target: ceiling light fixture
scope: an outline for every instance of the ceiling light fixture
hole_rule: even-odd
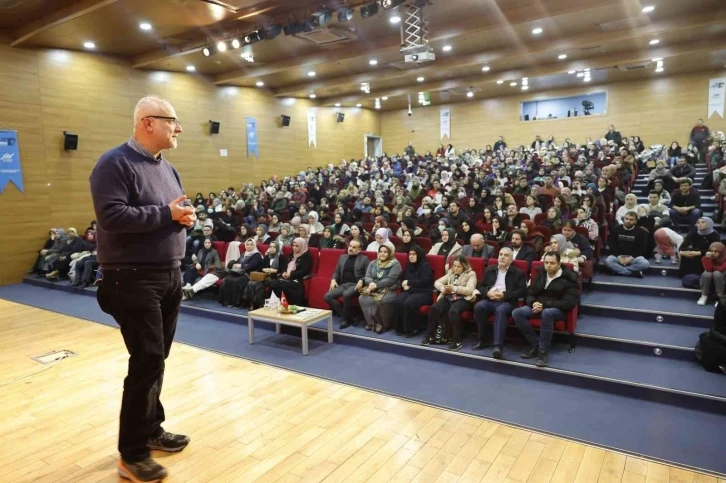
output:
[[[652,45],[656,45],[660,42],[659,39],[653,39],[651,40],[650,40],[649,44]]]
[[[187,65],[186,68],[187,71],[190,72],[194,72],[196,70],[194,65]]]
[[[339,107],[342,105],[339,103],[335,103],[335,107]]]
[[[223,52],[227,50],[227,46],[226,42],[222,41],[219,41],[216,45],[217,49],[219,52]]]
[[[488,66],[484,66],[483,68],[482,66],[482,71],[485,72],[486,72],[490,71],[490,67]]]
[[[152,30],[152,26],[150,23],[146,22],[143,22],[139,24],[139,28],[142,30],[147,31]]]
[[[524,91],[528,90],[529,88],[529,86],[528,85],[524,85],[520,88]]]
[[[467,98],[473,98],[474,96],[474,95],[473,91],[469,90],[466,95],[467,95]]]
[[[584,76],[584,74],[582,73],[577,73],[576,77],[577,77],[579,78]]]
[[[586,72],[586,73],[591,71],[591,68],[586,68],[585,67],[584,72]]]
[[[202,50],[202,52],[205,57],[209,57],[211,54],[211,52],[209,48],[208,47],[204,47]]]
[[[567,74],[574,74],[577,72],[573,70],[571,70],[567,72],[569,73]]]
[[[421,76],[417,78],[417,82],[424,82],[425,78]]]
[[[83,45],[85,49],[95,49],[96,46],[94,42],[89,41],[85,41]]]
[[[347,7],[340,7],[342,8],[338,9],[337,14],[338,22],[344,23],[349,21],[353,19],[354,13],[354,12],[353,8]]]
[[[511,81],[510,86],[515,87],[513,86],[517,86],[517,82],[512,82]]]
[[[370,60],[369,61],[369,65],[374,66],[378,64],[378,61],[376,59],[372,59]]]
[[[316,98],[316,94],[312,93],[309,96],[310,99],[314,99]]]
[[[306,74],[310,77],[314,77],[316,76],[316,72],[314,71],[310,71]]]
[[[323,26],[329,23],[331,19],[332,15],[332,11],[330,9],[323,7],[313,13],[310,17],[310,21],[314,27],[318,27]]]
[[[497,80],[497,84],[503,84],[504,82],[504,80]]]
[[[584,80],[584,82],[590,82],[591,80],[591,78],[589,77],[585,77]]]
[[[385,96],[381,98],[383,101],[387,101],[389,98],[386,96]]]
[[[650,13],[654,11],[655,9],[655,7],[651,5],[649,5],[642,8],[642,10],[643,13]]]
[[[558,57],[558,59],[563,60],[567,58],[568,57],[567,54],[560,54]]]
[[[532,30],[532,34],[534,35],[538,35],[542,33],[543,31],[543,29],[538,27]]]
[[[663,72],[664,69],[661,67],[657,68],[655,70],[656,73],[660,73]]]
[[[258,42],[262,40],[262,38],[259,32],[260,31],[254,31],[244,36],[244,42],[249,45],[249,44],[253,44]]]
[[[264,82],[262,81],[257,81],[256,84],[257,87],[262,87],[264,86]]]
[[[373,16],[377,14],[379,10],[378,2],[374,2],[367,4],[360,7],[360,11],[362,18],[368,18]]]
[[[652,61],[652,62],[656,62],[661,61],[664,59],[660,57],[657,58],[653,58]]]
[[[395,15],[389,18],[389,22],[392,24],[396,24],[400,23],[401,19],[401,17],[397,15]]]
[[[240,39],[233,39],[231,42],[231,47],[234,49],[236,49],[240,48],[241,44],[239,40]]]
[[[405,0],[382,0],[381,2],[381,6],[385,9],[390,9],[395,8],[402,4]]]
[[[356,107],[360,108],[361,106],[362,108],[362,104],[358,103],[357,102]]]
[[[452,50],[452,46],[448,45],[444,45],[442,49],[444,52],[448,52]]]

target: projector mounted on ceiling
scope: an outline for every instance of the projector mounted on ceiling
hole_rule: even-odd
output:
[[[423,64],[435,61],[435,53],[431,49],[417,53],[405,54],[405,62],[408,63]]]

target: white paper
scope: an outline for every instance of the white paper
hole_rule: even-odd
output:
[[[229,156],[228,155],[228,150],[226,149],[220,149],[220,156],[225,157]]]

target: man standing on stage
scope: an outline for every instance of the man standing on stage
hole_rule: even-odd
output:
[[[118,449],[120,453],[119,476],[137,482],[158,482],[167,476],[167,470],[150,458],[150,449],[174,452],[180,451],[189,444],[189,437],[166,432],[161,425],[166,418],[160,399],[165,365],[174,337],[182,296],[180,262],[185,256],[185,228],[193,225],[196,219],[193,207],[183,205],[186,199],[179,175],[176,170],[161,154],[162,150],[177,148],[177,138],[182,129],[173,106],[159,97],[145,97],[138,102],[134,111],[133,135],[127,142],[106,152],[101,156],[90,177],[90,185],[98,226],[97,237],[98,257],[103,275],[97,296],[101,308],[113,316],[119,326],[130,357],[121,406]]]

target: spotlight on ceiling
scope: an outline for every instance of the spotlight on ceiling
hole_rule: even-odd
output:
[[[233,39],[231,42],[231,47],[234,49],[238,49],[241,45],[239,39]]]
[[[571,70],[567,72],[569,73],[567,74],[574,74],[577,72],[573,70]]]
[[[152,26],[150,23],[146,22],[143,22],[139,24],[139,27],[141,30],[148,31],[152,30]]]
[[[194,65],[187,65],[186,68],[187,71],[190,72],[194,72],[196,70]]]
[[[262,81],[257,81],[256,84],[257,87],[262,87],[264,86],[264,82]]]
[[[402,4],[405,0],[382,0],[381,2],[381,6],[385,9],[390,9],[395,8]]]
[[[357,107],[359,108],[363,106],[362,105],[361,103],[357,103],[356,106]]]
[[[217,51],[219,52],[223,52],[227,50],[227,46],[226,42],[222,41],[219,41],[216,45]]]
[[[568,57],[567,54],[560,54],[558,57],[558,59],[563,60],[567,58]]]
[[[263,38],[267,40],[271,40],[278,36],[282,31],[282,26],[278,23],[273,23],[263,27],[261,33]]]
[[[306,74],[310,77],[314,77],[316,76],[316,72],[314,71],[310,71]]]
[[[254,31],[244,36],[244,40],[245,44],[253,44],[262,40],[262,38],[259,31]]]
[[[309,96],[310,99],[314,99],[316,98],[316,94],[312,93]]]
[[[354,12],[353,8],[347,7],[342,7],[338,9],[337,13],[337,17],[339,22],[344,23],[349,21],[353,19],[354,13]]]
[[[379,10],[378,2],[373,2],[360,7],[360,11],[362,18],[368,18],[373,16],[377,14]]]
[[[645,13],[650,13],[654,11],[655,9],[655,7],[651,5],[650,5],[642,8],[642,12]]]
[[[444,52],[448,52],[452,50],[452,46],[448,45],[446,45],[442,47],[442,49]]]
[[[517,86],[517,82],[510,82],[510,86],[515,87],[513,86]]]
[[[335,103],[335,107],[340,107],[341,105],[341,103]]]
[[[211,52],[209,48],[205,46],[202,50],[202,52],[205,57],[209,57],[211,54]]]
[[[421,76],[416,79],[418,83],[419,82],[424,82],[425,78]]]
[[[473,91],[469,90],[471,91],[468,91],[466,95],[467,95],[467,98],[473,98],[474,96],[474,95]]]
[[[378,64],[378,61],[376,59],[372,59],[370,60],[369,61],[369,65],[374,66]]]
[[[94,42],[88,41],[87,41],[83,43],[84,48],[91,50],[91,49],[95,49],[96,46]]]
[[[654,39],[650,40],[649,44],[651,45],[655,45],[659,43],[660,41],[657,39]]]
[[[397,15],[395,15],[389,18],[389,22],[392,24],[397,24],[401,22],[401,17]]]
[[[497,80],[497,84],[501,84],[500,85],[504,83],[504,80]]]
[[[532,30],[532,34],[537,35],[541,34],[543,31],[543,29],[538,27],[539,28],[535,28]]]
[[[490,71],[490,67],[488,66],[484,66],[483,68],[482,66],[482,71],[485,72],[486,72]]]
[[[331,19],[332,15],[332,11],[327,8],[321,8],[313,13],[310,17],[310,21],[314,27],[318,27],[323,26],[329,23]]]

